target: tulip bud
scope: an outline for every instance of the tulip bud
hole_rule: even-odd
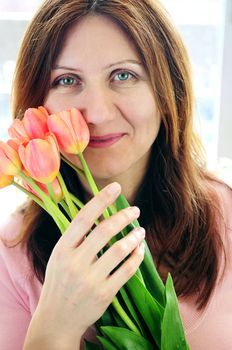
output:
[[[23,165],[26,170],[30,175],[34,179],[42,183],[50,183],[54,180],[57,175],[59,171],[60,165],[60,156],[57,142],[54,136],[49,132],[44,139],[34,139],[20,145],[19,148],[19,155]]]
[[[29,138],[29,139],[40,138],[44,138],[47,133],[49,132],[47,124],[48,113],[44,107],[41,106],[37,108],[31,108],[27,109],[24,115],[23,122],[24,127]]]
[[[74,108],[68,111],[64,111],[53,114],[49,116],[47,122],[49,130],[55,135],[61,151],[71,154],[75,154],[81,153],[85,149],[88,144],[89,140],[89,130],[87,124],[84,119],[80,111]]]
[[[29,136],[28,136],[23,124],[22,120],[16,119],[15,119],[9,128],[8,131],[9,136],[13,139],[15,139],[19,141],[20,142],[24,142],[28,140],[29,140]]]
[[[8,133],[11,138],[16,139],[22,143],[30,140],[36,138],[44,138],[48,130],[47,121],[48,113],[44,107],[41,106],[37,108],[31,108],[27,109],[22,120],[15,119],[12,124],[8,130]]]
[[[21,170],[22,169],[22,165],[19,157],[18,154],[14,148],[13,148],[8,144],[2,141],[0,141],[0,173],[2,174],[9,175],[13,176],[18,174]]]

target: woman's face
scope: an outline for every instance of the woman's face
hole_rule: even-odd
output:
[[[45,102],[46,109],[51,113],[76,107],[83,113],[90,130],[90,142],[84,153],[85,158],[96,181],[102,183],[124,179],[133,181],[134,177],[143,178],[151,148],[159,130],[161,120],[156,105],[153,92],[146,72],[131,42],[121,29],[107,17],[95,15],[86,17],[72,27],[69,31],[61,51],[51,73],[51,86]]]

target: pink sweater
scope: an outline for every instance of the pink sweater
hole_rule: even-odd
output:
[[[232,192],[226,185],[216,185],[221,201],[221,209],[223,216],[222,221],[220,225],[222,238],[225,244],[225,248],[227,256],[227,265],[222,279],[218,281],[217,287],[213,293],[207,306],[204,310],[200,312],[195,309],[194,297],[179,300],[180,309],[188,340],[191,350],[228,350],[232,349]],[[18,350],[22,349],[25,336],[32,315],[38,302],[42,286],[35,276],[33,272],[26,256],[24,247],[20,244],[13,248],[7,248],[0,241],[0,350]],[[1,236],[8,239],[18,233],[23,218],[18,214],[14,214],[6,225],[1,230]],[[88,332],[88,338],[92,337],[91,332]],[[226,225],[225,229],[224,221]]]

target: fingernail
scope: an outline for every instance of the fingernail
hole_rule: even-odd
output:
[[[107,189],[111,194],[115,194],[120,193],[121,189],[121,187],[119,183],[115,182],[111,184],[107,187]]]
[[[136,206],[132,206],[134,207],[130,207],[129,210],[131,210],[134,215],[139,216],[140,214],[140,209]]]
[[[143,227],[139,227],[139,228],[134,229],[134,233],[137,238],[144,238],[145,236],[145,229]]]

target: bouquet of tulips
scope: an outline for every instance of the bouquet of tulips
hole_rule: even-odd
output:
[[[83,151],[89,143],[89,132],[88,127],[81,113],[75,108],[50,115],[43,106],[36,108],[30,108],[26,111],[22,120],[15,119],[9,129],[10,139],[6,142],[0,141],[0,187],[2,188],[12,184],[25,193],[51,215],[63,235],[72,220],[83,205],[78,198],[69,192],[60,172],[60,165],[61,159],[66,162],[87,180],[94,196],[99,192],[83,156]],[[164,286],[156,268],[149,250],[144,240],[145,248],[144,260],[135,274],[120,290],[113,300],[110,306],[96,323],[97,336],[100,346],[85,340],[85,350],[92,350],[103,349],[108,350],[152,350],[156,349],[169,350],[179,349],[184,350],[189,349],[185,336],[179,312],[177,299],[170,274]],[[120,195],[114,204],[109,207],[103,214],[106,218],[129,205],[124,196]],[[78,156],[82,165],[82,169],[78,168],[63,156],[66,153]],[[116,239],[123,237],[140,223],[135,221],[119,232]]]

